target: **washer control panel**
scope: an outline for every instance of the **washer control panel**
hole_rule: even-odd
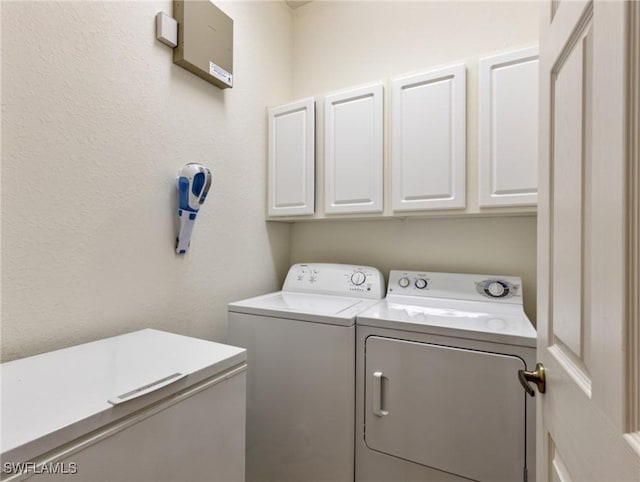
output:
[[[522,304],[521,288],[521,279],[517,277],[448,273],[391,270],[389,277],[388,290],[388,295],[403,295],[466,300],[475,301],[492,301]]]
[[[383,276],[376,268],[365,266],[319,263],[311,263],[307,264],[295,264],[290,269],[283,287],[283,291],[337,295],[376,299],[382,299],[385,294],[385,285]]]

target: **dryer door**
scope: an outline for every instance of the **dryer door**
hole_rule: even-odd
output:
[[[524,360],[514,356],[373,336],[366,340],[365,385],[365,441],[368,448],[413,462],[479,481],[515,481],[524,479],[525,463],[525,393],[519,385],[516,371],[525,368]]]

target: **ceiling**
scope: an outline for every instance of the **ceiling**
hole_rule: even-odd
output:
[[[291,9],[295,9],[308,3],[310,3],[311,0],[302,1],[302,0],[297,1],[291,0],[285,0],[285,2]]]

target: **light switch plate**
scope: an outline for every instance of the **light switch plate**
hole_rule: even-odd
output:
[[[164,12],[159,12],[156,16],[156,38],[163,43],[172,48],[176,48],[178,41],[178,24],[176,20]]]

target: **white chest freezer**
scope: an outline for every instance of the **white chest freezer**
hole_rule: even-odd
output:
[[[59,480],[70,481],[244,481],[246,350],[239,348],[150,329],[131,333],[10,362],[0,365],[1,401],[1,437],[2,481],[28,480],[32,481]]]

